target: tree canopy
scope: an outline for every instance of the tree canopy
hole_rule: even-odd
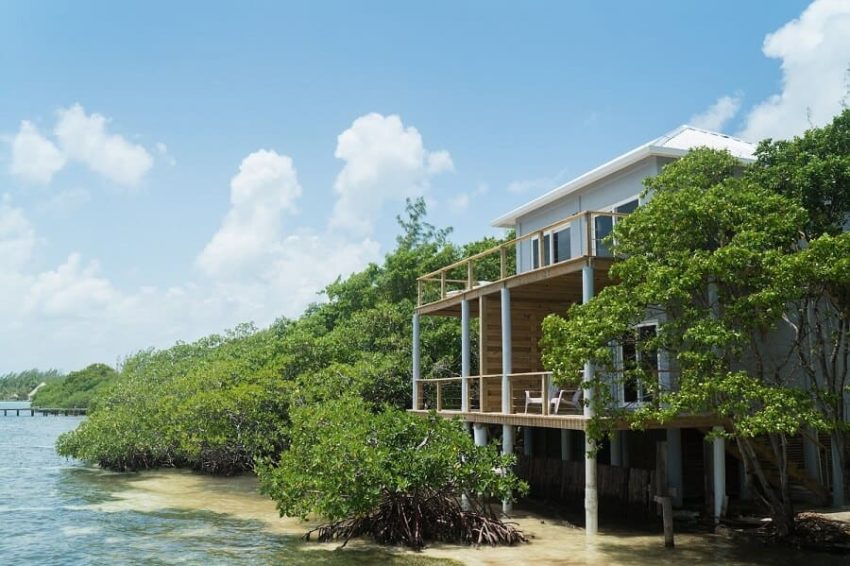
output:
[[[844,446],[842,431],[847,427],[843,400],[848,382],[848,335],[850,331],[850,235],[845,230],[850,213],[850,111],[846,111],[830,125],[789,141],[766,141],[759,145],[756,162],[748,166],[724,152],[697,148],[645,182],[644,205],[616,225],[608,241],[618,259],[609,272],[614,282],[586,304],[573,306],[565,317],[551,316],[544,321],[544,364],[561,379],[573,381],[587,359],[595,363],[594,392],[598,417],[589,429],[600,440],[606,433],[607,416],[630,419],[637,428],[649,420],[666,421],[678,414],[713,414],[732,423],[729,430],[780,533],[793,528],[787,467],[787,437],[815,428],[834,432],[833,446]],[[768,480],[754,449],[757,439],[766,439],[781,473],[778,489]],[[639,386],[646,394],[635,406],[625,406],[610,392]],[[650,320],[655,330],[641,333],[636,329]]]

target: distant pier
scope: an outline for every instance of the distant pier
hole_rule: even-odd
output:
[[[23,408],[2,408],[3,416],[34,416],[38,415],[45,416],[86,416],[87,408],[43,408],[25,407]]]

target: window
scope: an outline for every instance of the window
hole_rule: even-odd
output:
[[[570,259],[572,257],[571,242],[570,228],[568,225],[567,227],[557,232],[555,232],[553,242],[553,252],[552,254],[556,263]]]
[[[660,352],[656,349],[647,350],[643,345],[656,336],[657,328],[656,323],[648,323],[637,327],[625,337],[619,349],[619,366],[624,373],[621,377],[620,390],[620,399],[625,405],[650,401],[652,397],[652,390],[643,382],[631,376],[625,376],[626,371],[640,369],[652,376],[657,384],[659,379],[659,366]]]
[[[569,225],[554,231],[549,231],[544,234],[543,250],[544,254],[543,261],[543,266],[549,265],[553,263],[552,258],[554,258],[554,264],[572,258],[570,226]],[[539,238],[536,237],[531,239],[532,251],[532,268],[536,269],[540,267],[540,261]]]
[[[594,234],[595,252],[597,256],[609,257],[612,255],[611,251],[603,240],[612,232],[614,226],[619,218],[611,216],[596,216],[594,219]],[[635,210],[639,205],[639,199],[636,197],[613,207],[611,211],[622,214],[629,214]]]

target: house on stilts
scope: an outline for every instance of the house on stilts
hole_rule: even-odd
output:
[[[623,425],[590,457],[584,433],[592,409],[580,401],[581,393],[558,390],[542,365],[539,347],[542,320],[550,313],[564,314],[572,303],[587,301],[610,282],[608,271],[614,260],[604,240],[618,220],[640,206],[644,179],[659,173],[664,166],[699,146],[726,150],[744,163],[754,160],[754,145],[726,135],[684,125],[666,135],[642,145],[570,181],[494,220],[493,226],[515,229],[516,239],[419,277],[417,306],[413,318],[413,413],[435,410],[441,415],[459,417],[471,425],[476,443],[488,443],[488,436],[500,435],[504,453],[517,451],[518,473],[530,482],[532,495],[566,503],[584,504],[588,534],[596,532],[598,505],[613,510],[654,508],[653,497],[660,487],[672,497],[675,506],[700,506],[718,518],[725,512],[729,499],[747,499],[745,470],[734,445],[719,437],[706,443],[706,433],[724,424],[712,416],[688,415],[636,432]],[[460,318],[462,376],[426,378],[420,360],[420,319],[429,315]],[[790,474],[801,497],[827,498],[831,475],[828,436],[819,439],[797,438],[792,441]],[[625,408],[639,406],[647,396],[640,383],[624,384],[618,380],[613,399]],[[675,386],[662,351],[655,360],[640,360],[654,367],[661,387]],[[637,337],[656,332],[657,321],[648,320],[635,329]],[[616,354],[623,362],[642,354],[621,346]],[[586,366],[584,379],[588,379],[594,368]],[[471,349],[477,343],[477,357]]]

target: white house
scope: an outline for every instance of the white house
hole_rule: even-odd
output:
[[[694,148],[704,146],[726,150],[743,162],[753,161],[754,146],[744,140],[685,125],[617,157],[495,219],[493,226],[516,229],[516,240],[420,277],[418,302],[413,318],[413,412],[435,410],[447,416],[458,415],[472,425],[477,443],[486,443],[488,433],[501,433],[503,452],[515,451],[517,426],[522,430],[521,470],[531,479],[561,474],[555,488],[562,500],[578,494],[575,479],[581,478],[588,532],[595,532],[599,499],[630,505],[649,505],[652,485],[663,475],[676,504],[702,500],[718,517],[723,513],[728,495],[745,497],[741,466],[733,449],[718,438],[711,446],[704,442],[705,433],[719,422],[707,416],[686,416],[644,432],[619,430],[594,458],[587,455],[584,434],[590,408],[579,403],[578,394],[552,389],[551,375],[544,371],[538,345],[543,317],[551,313],[564,313],[572,303],[588,300],[609,281],[610,253],[603,241],[617,221],[639,206],[645,178],[658,174],[664,166]],[[424,379],[420,361],[420,317],[447,316],[460,318],[462,376]],[[821,468],[819,451],[800,442],[798,464],[789,473],[804,487],[823,496],[823,487],[817,480]],[[620,386],[614,397],[624,405],[640,403],[645,392],[638,386]],[[662,383],[668,379],[660,351],[654,363]],[[654,333],[653,321],[647,321],[635,333]],[[477,340],[478,355],[474,357],[470,346]],[[552,497],[552,490],[541,488],[539,494]],[[640,355],[620,349],[621,357]],[[588,380],[592,367],[584,368]]]

